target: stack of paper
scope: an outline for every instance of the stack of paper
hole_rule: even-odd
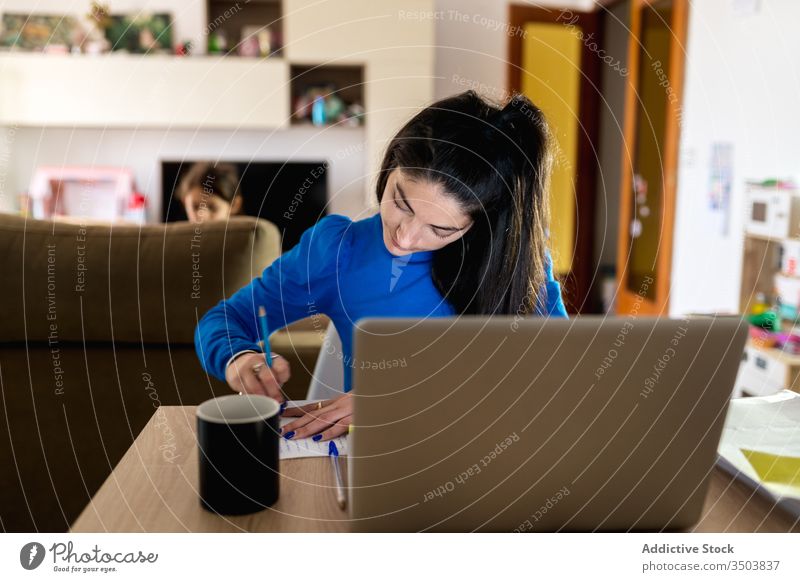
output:
[[[718,464],[727,471],[735,475],[795,514],[800,515],[800,394],[785,390],[777,394],[764,397],[740,398],[731,400],[722,436],[718,450],[719,455]]]

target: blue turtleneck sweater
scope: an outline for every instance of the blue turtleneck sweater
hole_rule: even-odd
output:
[[[430,272],[433,252],[421,252],[398,257],[391,254],[384,245],[380,215],[357,221],[339,215],[329,215],[305,232],[296,246],[277,259],[248,285],[214,307],[200,320],[195,333],[196,349],[205,370],[224,381],[226,364],[234,354],[249,350],[258,351],[259,334],[257,315],[259,305],[266,307],[269,333],[305,317],[324,314],[332,320],[342,341],[345,391],[351,389],[351,369],[358,364],[353,361],[353,329],[355,322],[364,317],[438,317],[455,315],[455,311],[434,286]],[[559,284],[553,280],[551,267],[548,262],[547,313],[552,316],[566,317]]]

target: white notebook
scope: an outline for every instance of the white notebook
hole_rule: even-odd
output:
[[[310,438],[300,439],[287,439],[280,437],[280,459],[287,459],[311,457],[324,456],[328,456],[329,445],[330,440],[314,441]],[[343,435],[332,440],[336,443],[340,455],[347,455],[347,444],[348,440],[347,435]],[[313,402],[308,400],[298,400],[294,401],[289,401],[288,406],[301,406]],[[281,417],[279,425],[283,426],[299,417]]]
[[[763,481],[743,450],[782,456],[795,459],[800,457],[800,394],[785,390],[770,396],[731,399],[721,440],[718,449],[719,456],[717,462],[720,467],[742,480],[762,494],[800,516],[800,488],[794,485]]]

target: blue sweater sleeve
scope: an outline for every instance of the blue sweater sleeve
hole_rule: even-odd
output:
[[[257,316],[259,305],[266,308],[269,333],[316,313],[324,313],[336,290],[335,272],[348,248],[344,248],[345,234],[351,222],[348,217],[330,214],[304,233],[297,245],[277,259],[263,271],[261,276],[212,308],[201,318],[195,331],[195,348],[203,368],[217,378],[224,380],[226,364],[234,354],[246,350],[259,351],[260,330]]]

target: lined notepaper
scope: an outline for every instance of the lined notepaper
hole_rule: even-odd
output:
[[[280,441],[279,455],[281,459],[303,458],[307,457],[328,456],[329,444],[330,440],[314,441],[310,438],[300,439],[286,439],[281,436]],[[336,443],[340,455],[346,455],[348,439],[347,435],[343,435],[332,440]],[[288,406],[300,406],[312,402],[306,400],[289,401]],[[280,426],[284,426],[299,417],[281,417],[280,422]]]

